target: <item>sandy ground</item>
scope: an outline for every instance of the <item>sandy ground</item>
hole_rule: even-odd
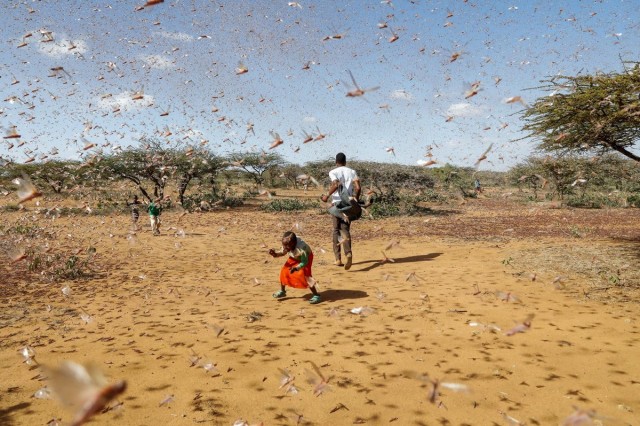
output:
[[[628,249],[630,268],[638,268],[638,210],[595,212],[585,223],[607,223],[613,237],[599,234],[599,225],[572,224],[581,211],[532,209],[494,211],[477,199],[453,213],[414,218],[360,221],[353,225],[354,265],[350,272],[332,265],[329,217],[312,212],[268,214],[244,209],[180,216],[176,211],[163,214],[163,236],[152,237],[146,216],[141,217],[142,230],[131,238],[128,215],[69,217],[46,223],[59,240],[97,248],[96,264],[103,264],[103,271],[91,280],[45,284],[32,277],[3,283],[15,290],[3,296],[0,339],[0,425],[43,425],[55,418],[63,425],[73,416],[55,400],[33,398],[34,393],[46,385],[37,366],[24,365],[19,350],[26,345],[33,347],[38,363],[53,366],[64,360],[96,364],[111,381],[126,379],[128,388],[114,409],[94,417],[93,424],[176,425],[199,423],[229,425],[242,418],[250,424],[281,425],[311,424],[486,425],[558,425],[577,408],[596,411],[596,424],[640,425],[640,335],[638,298],[615,304],[591,299],[584,275],[558,272],[557,267],[528,267],[526,252],[556,248],[562,262],[572,263],[571,251]],[[278,289],[277,276],[284,258],[272,259],[266,249],[278,246],[282,232],[293,228],[315,251],[314,275],[324,302],[310,306],[307,291],[290,289],[287,298],[275,301],[270,295]],[[534,314],[529,330],[510,336],[504,333]],[[313,395],[320,379],[312,364],[317,366],[329,385],[321,395]],[[284,369],[292,376],[297,393],[280,385]],[[383,248],[393,240],[401,240],[385,253],[396,262],[381,262]],[[428,398],[436,380],[444,383],[433,404]],[[574,238],[566,230],[592,233],[595,238]],[[515,294],[518,300],[501,301],[498,291]],[[26,213],[2,213],[8,224]],[[453,392],[446,383],[465,385],[467,392]],[[67,298],[60,289],[68,285],[73,292]],[[366,316],[349,312],[363,306]],[[17,266],[5,263],[5,272]],[[87,324],[80,314],[92,317]]]

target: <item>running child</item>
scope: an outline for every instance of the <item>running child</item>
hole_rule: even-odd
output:
[[[127,207],[128,205],[131,209],[131,214],[134,232],[135,231],[139,230],[138,229],[137,223],[139,218],[139,207],[142,203],[139,200],[137,195],[134,195],[133,200],[131,203],[127,202]]]
[[[321,302],[321,298],[316,289],[314,281],[308,279],[312,277],[313,253],[309,245],[305,243],[302,239],[298,238],[295,233],[288,231],[283,235],[282,242],[282,247],[280,250],[270,249],[269,254],[273,257],[280,257],[288,254],[289,257],[281,269],[280,275],[281,290],[273,294],[273,298],[282,298],[286,297],[286,293],[285,286],[296,288],[309,288],[313,295],[309,301],[313,305]]]

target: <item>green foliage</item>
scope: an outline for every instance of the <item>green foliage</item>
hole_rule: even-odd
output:
[[[433,189],[424,191],[418,198],[417,196],[417,201],[422,202],[428,202],[441,203],[439,204],[445,203],[449,201],[449,197],[442,193],[438,192]]]
[[[13,163],[8,166],[8,176],[12,179],[25,175],[29,177],[36,186],[42,189],[48,188],[58,195],[66,188],[68,184],[82,178],[82,170],[79,171],[80,162],[68,160],[50,160],[45,162],[39,163],[21,164]]]
[[[581,208],[598,209],[606,207],[621,207],[621,204],[616,200],[605,195],[597,193],[586,193],[579,196],[572,196],[567,198],[566,201],[567,206],[572,207]]]
[[[474,198],[476,195],[473,190],[474,175],[475,171],[471,168],[464,168],[446,164],[445,166],[438,168],[432,169],[432,172],[438,181],[441,187],[447,190],[459,190],[462,196],[466,198],[469,197]]]
[[[368,209],[368,211],[373,218],[400,216],[408,216],[424,214],[428,214],[431,210],[427,208],[420,206],[421,202],[440,200],[439,196],[434,199],[433,192],[428,195],[416,195],[401,194],[395,201],[383,200],[374,202]]]
[[[27,267],[29,272],[37,273],[42,277],[55,282],[80,279],[90,277],[93,272],[89,267],[94,255],[92,254],[82,258],[77,255],[68,255],[61,253],[48,254],[31,251],[27,253],[28,265]]]
[[[640,157],[629,150],[640,138],[640,63],[632,63],[633,67],[620,73],[570,76],[555,76],[543,82],[543,89],[552,93],[539,99],[523,112],[523,118],[526,123],[522,130],[528,133],[528,137],[540,140],[539,148],[544,151],[565,153],[570,152],[580,153],[594,151],[599,153],[616,151],[635,161],[640,161]]]
[[[507,180],[510,184],[533,191],[533,200],[537,199],[537,192],[547,188],[551,193],[544,196],[549,200],[556,196],[561,200],[567,198],[567,204],[574,207],[582,207],[597,208],[607,206],[622,206],[624,197],[618,196],[619,192],[634,192],[640,177],[640,171],[635,162],[625,159],[619,155],[610,155],[588,158],[582,156],[568,155],[554,158],[548,157],[543,158],[531,157],[511,169],[507,175]]]
[[[423,191],[433,189],[435,184],[434,180],[430,175],[426,168],[418,166],[409,166],[387,163],[367,162],[355,161],[348,164],[355,169],[363,186],[370,188],[375,194],[377,200],[390,202],[399,201],[401,190],[408,192],[419,193]]]
[[[418,166],[411,166],[388,163],[353,161],[348,161],[347,166],[356,170],[364,191],[369,190],[373,192],[377,201],[386,201],[393,202],[399,199],[401,192],[423,193],[434,189],[435,182],[428,169]],[[335,160],[323,160],[314,162],[306,163],[303,168],[304,172],[316,178],[320,184],[326,186],[330,184],[328,176],[329,171],[336,167]]]
[[[316,201],[307,201],[296,199],[286,198],[281,199],[276,199],[269,202],[261,205],[260,208],[261,210],[269,212],[296,211],[306,210],[311,208],[315,208],[319,207],[319,203]]]
[[[634,194],[627,197],[627,203],[632,207],[636,207],[640,208],[640,194]]]
[[[236,195],[233,191],[228,190],[219,195],[216,195],[208,193],[196,193],[185,196],[182,205],[183,208],[190,211],[201,208],[206,205],[203,210],[208,210],[214,206],[221,207],[238,207],[243,205],[246,198]]]
[[[275,171],[286,163],[280,154],[274,153],[255,153],[251,152],[243,153],[231,153],[227,159],[226,166],[241,170],[253,179],[257,186],[261,186],[265,181],[265,173],[268,172]]]
[[[398,203],[384,201],[376,202],[368,209],[369,212],[374,218],[389,217],[397,216],[401,214],[401,211]]]
[[[153,198],[162,198],[166,187],[170,180],[175,179],[177,184],[179,201],[183,201],[184,195],[190,183],[194,179],[205,181],[210,178],[208,182],[212,187],[212,192],[215,193],[215,176],[224,167],[223,160],[205,149],[188,146],[177,148],[167,148],[160,141],[147,139],[141,140],[142,148],[134,148],[104,157],[90,169],[97,180],[124,179],[136,185],[144,197],[149,200]],[[148,184],[153,188],[153,197],[148,192]]]
[[[271,177],[273,178],[277,176],[280,180],[281,184],[280,185],[272,180],[271,187],[281,186],[287,186],[291,185],[295,188],[298,188],[299,183],[296,178],[301,175],[305,173],[302,167],[298,165],[294,164],[287,164],[277,167],[272,170]]]

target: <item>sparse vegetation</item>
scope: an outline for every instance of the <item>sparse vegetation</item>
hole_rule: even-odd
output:
[[[269,212],[283,212],[298,211],[310,209],[319,207],[319,203],[314,201],[305,201],[297,199],[289,198],[282,199],[275,199],[266,203],[262,204],[260,207],[261,210]]]

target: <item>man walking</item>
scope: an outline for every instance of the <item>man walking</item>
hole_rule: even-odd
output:
[[[333,247],[335,258],[335,265],[340,266],[344,266],[345,270],[350,270],[352,263],[352,257],[350,227],[351,220],[357,219],[361,211],[358,202],[361,191],[361,186],[356,171],[346,166],[346,157],[344,153],[338,153],[336,156],[336,167],[328,173],[332,184],[329,189],[329,195],[321,195],[322,202],[327,202],[331,196],[332,207],[328,210],[332,214],[333,226]],[[342,264],[341,247],[346,257],[346,262]]]

